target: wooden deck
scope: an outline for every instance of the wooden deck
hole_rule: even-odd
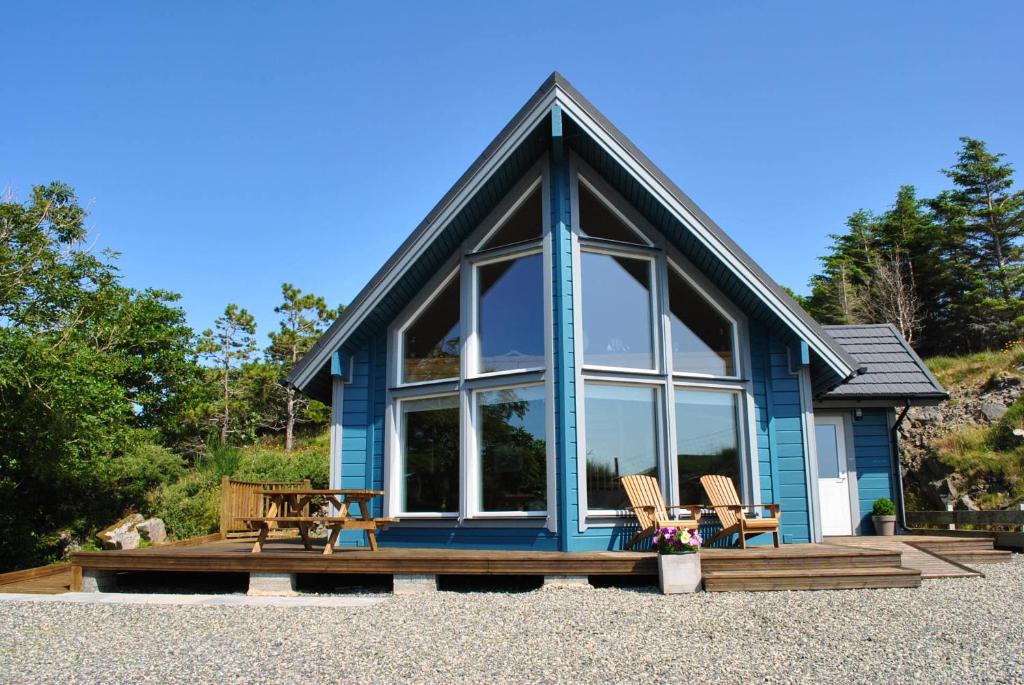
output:
[[[214,535],[173,544],[128,551],[79,552],[71,564],[54,565],[0,576],[0,592],[60,593],[76,586],[83,571],[182,573],[207,573],[380,574],[583,576],[657,576],[657,556],[649,552],[564,552],[388,547],[374,552],[364,549],[340,548],[331,556],[305,551],[299,538],[269,539],[263,553],[252,554],[252,538],[224,538]],[[705,587],[709,591],[749,591],[799,589],[832,589],[919,586],[922,578],[982,576],[969,564],[1006,560],[1010,554],[992,549],[992,539],[916,535],[896,538],[864,537],[827,538],[825,544],[790,544],[777,548],[762,546],[740,549],[706,548],[701,553]]]
[[[339,548],[330,556],[305,551],[298,539],[269,539],[262,553],[252,554],[252,540],[226,539],[190,546],[161,546],[126,551],[80,552],[73,561],[84,569],[126,571],[333,573],[343,574],[534,575],[657,575],[657,562],[655,553],[615,551],[567,552],[387,547],[374,552],[365,549]],[[756,547],[744,550],[708,548],[702,551],[702,565],[705,571],[834,568],[899,565],[899,555],[892,552],[825,545],[791,544],[780,548]]]
[[[166,546],[127,551],[83,552],[76,555],[73,562],[88,571],[137,572],[249,573],[260,572],[303,574],[376,574],[584,576],[657,576],[657,558],[654,553],[609,551],[581,552],[518,551],[438,548],[383,548],[375,552],[364,549],[340,548],[331,556],[305,551],[297,538],[269,540],[262,553],[253,554],[251,539],[222,539],[189,546]],[[917,587],[922,577],[919,571],[902,567],[900,551],[835,545],[791,544],[780,547],[752,547],[744,550],[709,548],[701,551],[705,588],[710,591],[892,587]]]

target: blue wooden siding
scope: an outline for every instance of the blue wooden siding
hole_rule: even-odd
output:
[[[854,523],[859,534],[870,534],[875,531],[870,517],[874,501],[879,498],[887,498],[895,501],[893,483],[893,464],[890,437],[888,425],[888,411],[883,409],[864,409],[862,418],[853,420],[853,439],[857,474],[858,500],[860,516]]]
[[[761,502],[774,502],[782,505],[782,520],[781,531],[784,542],[810,542],[810,511],[807,488],[799,381],[790,371],[788,349],[785,343],[763,326],[752,323],[750,335],[752,369],[751,374],[756,412],[756,438]],[[759,536],[751,539],[754,544],[771,542],[770,536]]]

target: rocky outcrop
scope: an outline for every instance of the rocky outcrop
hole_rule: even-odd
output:
[[[972,499],[984,493],[977,483],[969,483],[952,469],[939,461],[934,452],[936,442],[949,434],[962,432],[974,428],[988,428],[999,422],[1012,404],[1024,395],[1024,384],[1021,377],[1002,371],[982,384],[947,387],[951,399],[937,407],[912,407],[900,430],[901,461],[906,485],[910,492],[929,501],[929,506],[939,506],[943,497],[966,509],[976,508]]]
[[[97,533],[97,537],[104,549],[117,550],[128,550],[138,548],[143,539],[155,544],[161,544],[167,540],[166,527],[162,519],[156,518],[145,519],[141,514],[134,513],[125,517],[109,527]]]

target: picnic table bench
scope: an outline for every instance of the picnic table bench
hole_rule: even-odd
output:
[[[330,555],[342,530],[365,530],[370,549],[374,551],[378,549],[375,531],[398,520],[394,518],[373,517],[370,513],[369,502],[372,498],[383,495],[383,491],[343,489],[279,489],[258,491],[266,500],[265,516],[245,517],[245,522],[260,532],[252,550],[253,554],[261,552],[271,530],[283,527],[297,527],[306,550],[312,550],[309,534],[310,527],[321,524],[331,531],[322,554]],[[323,498],[336,507],[338,514],[334,516],[314,516],[302,514],[314,498]],[[352,503],[359,506],[359,516],[353,516],[349,510]]]

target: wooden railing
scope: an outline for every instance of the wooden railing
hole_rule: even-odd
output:
[[[915,532],[925,534],[942,534],[954,536],[976,536],[993,537],[996,548],[1024,551],[1024,505],[1019,505],[1019,509],[1011,510],[985,511],[968,510],[926,511],[906,511],[906,524]],[[963,527],[970,526],[970,530]]]
[[[252,529],[245,523],[244,519],[263,516],[263,496],[256,493],[261,490],[276,490],[302,488],[310,488],[310,480],[282,482],[252,482],[235,480],[223,475],[221,487],[220,530],[222,535],[240,532],[253,533]]]
[[[1019,529],[1024,528],[1024,508],[1014,510],[981,511],[973,510],[927,511],[906,511],[907,525],[912,528],[943,528],[955,531],[960,526],[968,525],[973,526],[993,526],[1010,527]]]

